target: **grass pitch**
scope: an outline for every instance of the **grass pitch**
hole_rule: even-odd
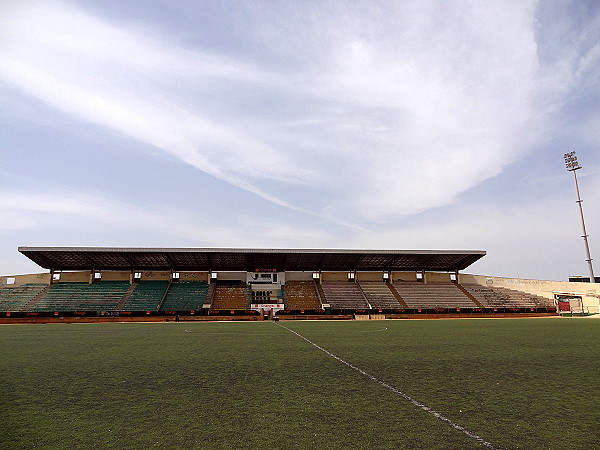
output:
[[[480,444],[274,323],[179,323],[135,324],[18,325],[0,326],[0,448],[461,448],[481,448]],[[285,326],[436,411],[499,448],[590,449],[599,445],[600,396],[597,385],[600,380],[600,320],[578,319],[435,320],[432,321],[310,322],[280,322]]]

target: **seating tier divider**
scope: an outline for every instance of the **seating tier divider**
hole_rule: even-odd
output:
[[[123,307],[127,302],[136,286],[136,283],[131,283],[128,289],[124,295],[121,299],[116,308],[117,311],[121,311]]]
[[[470,298],[470,300],[474,302],[478,307],[483,308],[484,306],[481,302],[459,283],[456,281],[452,282],[468,297]]]
[[[389,283],[386,283],[390,291],[394,296],[397,300],[400,305],[401,308],[405,309],[409,309],[408,305],[406,303],[402,297],[396,289],[393,284],[388,282]]]

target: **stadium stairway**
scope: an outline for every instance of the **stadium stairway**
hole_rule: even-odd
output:
[[[132,283],[129,287],[122,299],[120,301],[117,305],[116,309],[117,311],[121,311],[123,307],[127,302],[136,286],[136,283]]]
[[[320,301],[322,305],[326,303],[325,296],[325,295],[322,288],[321,283],[316,280],[313,280],[313,283],[315,287],[319,300]]]
[[[208,287],[208,289],[203,307],[207,307],[211,309],[214,298],[214,295],[216,287],[216,283],[210,283]]]
[[[485,306],[476,298],[466,289],[461,284],[456,281],[452,281],[468,298],[480,308],[482,308]]]
[[[402,297],[396,289],[392,283],[385,283],[389,286],[388,287],[400,305],[401,308],[405,309],[409,309],[408,305],[406,303]]]

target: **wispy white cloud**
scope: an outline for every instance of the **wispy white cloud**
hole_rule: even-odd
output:
[[[547,113],[565,96],[565,81],[575,76],[569,65],[557,83],[548,67],[540,67],[535,34],[535,2],[498,3],[409,1],[401,2],[305,3],[247,7],[247,37],[256,52],[239,59],[239,48],[218,55],[201,47],[191,48],[165,38],[149,27],[116,25],[65,2],[11,2],[1,20],[0,79],[73,116],[112,129],[157,148],[209,174],[280,205],[347,224],[380,221],[453,203],[459,194],[496,175],[539,140],[548,126]],[[588,73],[597,63],[592,49],[578,70]]]
[[[300,246],[309,241],[319,246],[332,237],[325,231],[242,215],[230,214],[228,226],[201,214],[159,203],[153,207],[142,207],[94,193],[74,193],[72,189],[57,189],[42,193],[31,190],[0,190],[0,232],[18,232],[34,230],[42,236],[50,230],[59,230],[63,243],[66,239],[72,245],[87,245],[80,242],[74,242],[70,236],[78,236],[83,232],[106,245],[126,245],[113,240],[121,233],[162,236],[163,245],[168,246],[175,242],[187,242],[185,245],[247,247]],[[119,233],[114,234],[113,229],[118,229]],[[162,245],[155,242],[153,246]]]
[[[233,79],[237,82],[251,82],[258,75],[255,71],[217,56],[202,52],[171,48],[151,35],[119,29],[67,5],[55,3],[31,3],[17,5],[2,19],[4,44],[0,52],[0,77],[11,84],[61,110],[93,123],[111,128],[156,147],[208,173],[281,205],[293,208],[289,203],[255,186],[245,174],[300,183],[301,170],[295,169],[293,174],[286,169],[282,155],[239,128],[209,117],[201,104],[192,106],[183,101],[172,100],[188,89],[196,91],[199,85],[212,84],[211,79]],[[177,86],[183,78],[184,86]]]

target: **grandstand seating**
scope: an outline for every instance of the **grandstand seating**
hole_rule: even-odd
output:
[[[314,281],[288,281],[285,286],[285,307],[289,310],[322,309],[322,307],[315,285]]]
[[[390,289],[388,283],[382,282],[359,282],[359,285],[368,302],[373,308],[392,309],[401,308],[400,304]]]
[[[452,282],[425,283],[419,282],[408,282],[398,281],[393,284],[394,287],[401,296],[409,308],[458,308],[474,308],[478,306],[468,297]]]
[[[48,286],[45,284],[24,284],[26,285],[15,287],[10,287],[0,288],[0,311],[5,311],[16,312],[21,310]]]
[[[198,310],[209,303],[212,310],[249,310],[252,293],[244,282],[236,280],[219,280],[209,285],[206,281],[172,281],[142,281],[130,285],[128,281],[98,281],[92,284],[85,282],[60,282],[49,286],[44,284],[29,284],[21,286],[0,288],[0,312],[21,312],[146,311],[189,311]],[[553,306],[552,300],[520,291],[501,287],[441,282],[396,281],[393,285],[379,281],[326,281],[320,284],[308,280],[304,281],[288,281],[283,290],[286,310],[319,310],[323,308],[322,302],[330,305],[332,309],[361,310],[370,308],[391,309],[409,309],[500,308],[544,308]],[[255,297],[260,303],[281,302],[281,290],[273,290],[269,298]]]
[[[179,281],[171,284],[162,304],[160,309],[166,311],[188,311],[201,309],[206,300],[209,286],[207,282],[203,281]]]
[[[142,281],[138,282],[122,309],[124,311],[157,311],[165,293],[169,285],[169,281],[159,281],[154,280],[150,281]]]
[[[365,309],[370,307],[358,284],[353,282],[335,281],[330,281],[328,282],[323,282],[321,286],[325,297],[325,303],[328,303],[332,309]]]
[[[30,311],[44,312],[79,311],[110,311],[115,310],[120,301],[127,291],[130,285],[128,281],[101,281],[91,284],[84,282],[65,282],[54,284],[42,298],[30,308]]]
[[[219,280],[216,285],[211,306],[211,309],[218,310],[246,310],[249,308],[248,301],[247,288],[242,282],[236,281],[231,281],[227,280],[223,281]]]
[[[542,297],[516,290],[500,287],[483,286],[476,284],[462,284],[463,287],[481,303],[486,307],[530,308],[533,307],[550,307],[554,305],[551,300]]]

